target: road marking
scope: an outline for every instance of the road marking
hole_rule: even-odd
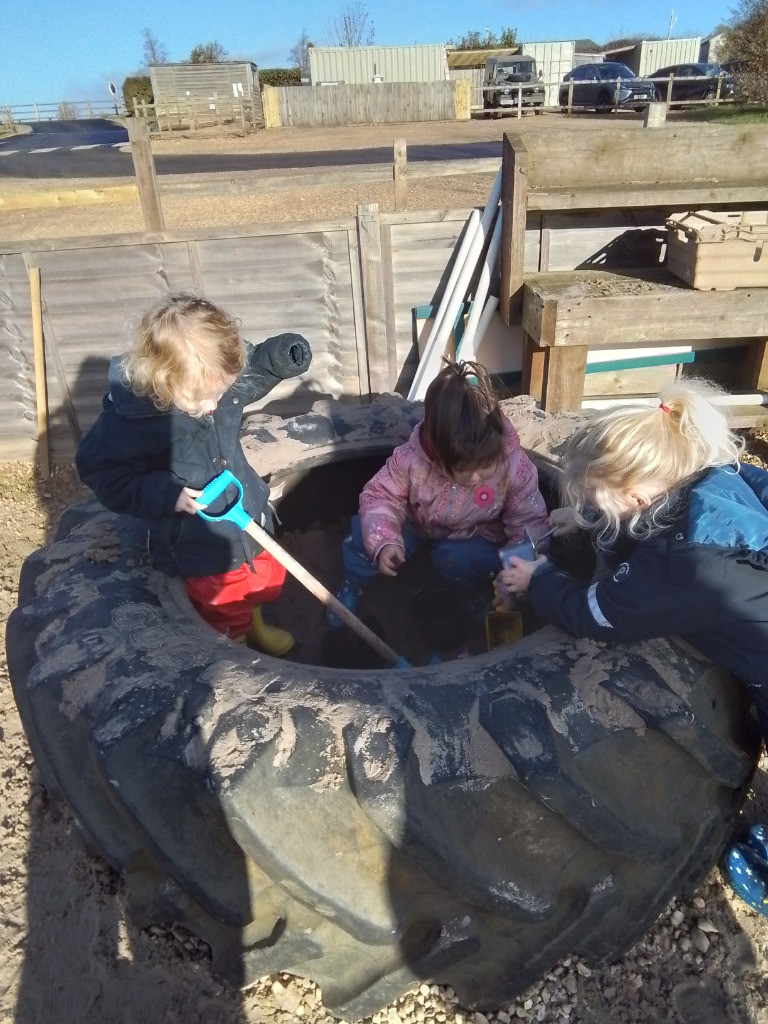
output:
[[[127,139],[123,141],[115,143],[109,143],[87,144],[76,146],[60,146],[22,150],[7,149],[0,147],[0,156],[6,156],[20,154],[28,155],[31,154],[42,154],[60,151],[71,151],[90,150],[98,148],[122,148],[131,144]]]

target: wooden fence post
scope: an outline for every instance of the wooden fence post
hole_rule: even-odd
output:
[[[41,284],[40,269],[36,266],[29,266],[28,271],[32,320],[33,346],[33,356],[35,380],[37,424],[37,436],[41,475],[45,478],[50,477],[50,462],[48,428],[48,409],[44,341],[42,315]]]
[[[147,232],[161,232],[165,230],[164,220],[157,181],[147,122],[144,118],[134,117],[125,119],[128,133],[141,204]]]
[[[381,238],[381,229],[378,203],[357,205],[357,222],[364,310],[365,333],[368,362],[368,382],[370,394],[375,395],[392,391],[396,377],[396,353],[388,350],[386,325],[387,321]]]
[[[527,189],[528,177],[527,152],[520,137],[516,136],[513,142],[505,132],[503,140],[502,165],[502,226],[500,296],[500,314],[508,325],[519,314],[522,292],[527,206]]]
[[[454,83],[454,110],[456,120],[471,120],[471,89],[469,79],[457,79]]]
[[[407,144],[404,138],[394,140],[393,151],[394,200],[396,211],[406,210],[408,201],[407,158]]]
[[[262,101],[264,121],[265,128],[281,127],[280,108],[278,90],[272,86],[264,85],[262,92]]]

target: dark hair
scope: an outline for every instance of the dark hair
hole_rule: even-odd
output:
[[[499,458],[503,449],[504,418],[495,395],[487,372],[483,366],[473,361],[456,362],[444,359],[445,365],[432,382],[426,392],[423,428],[439,465],[448,474],[489,465]]]

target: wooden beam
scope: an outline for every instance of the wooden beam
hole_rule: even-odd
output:
[[[753,341],[750,346],[745,386],[747,390],[762,391],[768,391],[768,338],[762,338]]]
[[[111,186],[100,188],[90,188],[20,192],[0,194],[0,210],[5,211],[99,204],[135,200],[138,196],[138,187],[134,184],[129,185]]]
[[[649,272],[635,271],[625,275],[599,271],[553,272],[525,277],[522,327],[541,345],[566,346],[587,344],[591,346],[654,344],[715,339],[768,337],[768,289],[746,288],[728,292],[692,290],[662,270]]]
[[[521,385],[522,393],[531,395],[539,404],[543,401],[546,385],[548,369],[548,358],[549,348],[538,346],[527,333],[523,330],[523,356]]]
[[[36,399],[38,456],[42,476],[47,479],[50,475],[50,461],[48,427],[48,411],[42,310],[40,269],[36,266],[29,266],[28,271],[32,320],[34,370]]]
[[[709,209],[721,206],[748,206],[752,208],[764,208],[768,204],[765,185],[750,183],[696,183],[681,182],[677,183],[593,187],[583,185],[559,188],[530,188],[529,193],[528,209],[532,211],[558,211],[639,208],[655,208],[669,210],[705,207]]]
[[[548,351],[546,383],[541,407],[548,412],[558,412],[580,410],[583,398],[584,384],[588,350],[586,345],[566,348],[550,348]]]
[[[145,227],[148,232],[163,232],[165,227],[164,220],[147,123],[143,118],[134,117],[125,119],[131,150],[140,199],[145,222]]]
[[[365,317],[366,348],[368,361],[368,377],[370,393],[375,396],[390,391],[394,382],[390,380],[386,330],[386,303],[382,262],[381,229],[378,204],[359,204],[357,208],[360,261]]]
[[[394,203],[396,211],[405,210],[408,204],[408,183],[407,146],[406,139],[400,138],[394,141],[393,152]]]
[[[504,321],[509,324],[517,319],[522,301],[522,292],[528,183],[526,150],[521,138],[504,133],[502,163],[502,229],[500,295],[499,311]]]

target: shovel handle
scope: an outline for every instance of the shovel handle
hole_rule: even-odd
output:
[[[385,660],[394,666],[402,666],[404,662],[400,655],[390,647],[343,604],[318,580],[313,576],[280,545],[274,539],[267,531],[251,520],[243,529],[281,564],[308,590],[324,604],[332,609],[337,616],[341,620]]]
[[[197,514],[210,521],[225,520],[232,521],[249,535],[307,589],[325,605],[331,608],[338,618],[342,621],[385,660],[396,667],[405,667],[408,663],[391,648],[344,605],[318,580],[314,577],[297,561],[265,530],[254,522],[242,506],[243,489],[241,483],[229,470],[225,470],[206,485],[197,500],[201,505],[207,505],[220,496],[231,486],[237,490],[238,498],[225,511],[218,514],[211,514],[199,509]]]

